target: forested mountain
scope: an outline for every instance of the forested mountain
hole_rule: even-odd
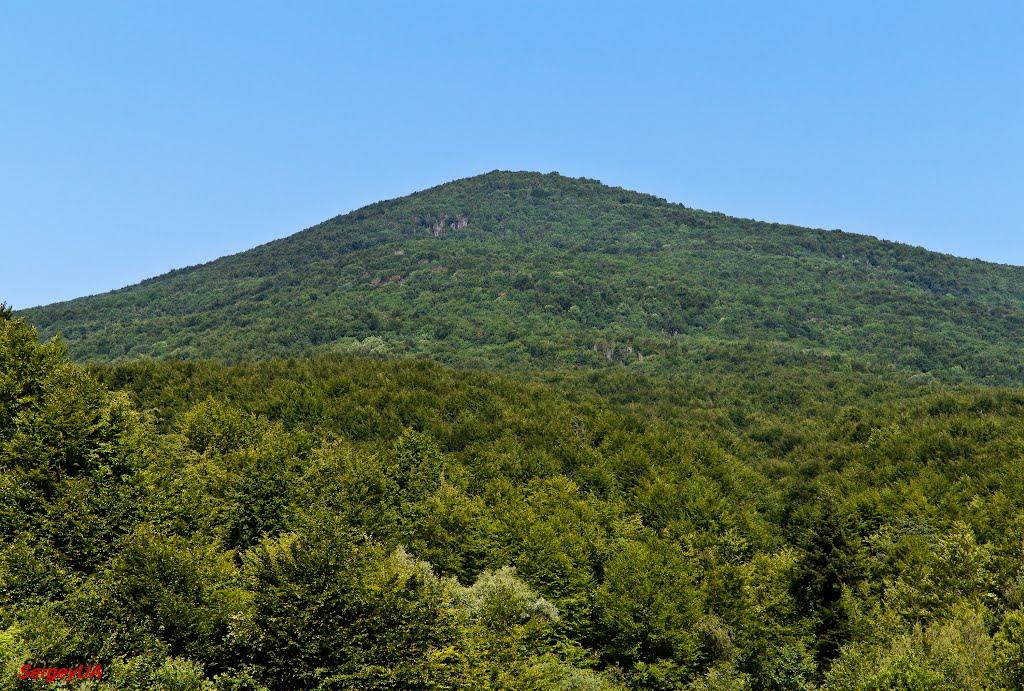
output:
[[[652,196],[553,174],[493,172],[359,209],[289,237],[200,266],[179,270],[115,292],[23,311],[22,315],[46,336],[60,332],[78,360],[107,361],[144,356],[237,360],[327,352],[422,355],[453,364],[556,370],[616,362],[654,373],[674,371],[699,349],[753,345],[829,358],[851,358],[866,365],[891,365],[947,381],[1024,382],[1024,269],[961,259],[864,236],[756,222],[690,209]]]
[[[754,222],[688,209],[653,197],[558,175],[495,172],[367,207],[285,239],[111,293],[11,314],[0,302],[0,691],[39,687],[24,671],[51,669],[55,688],[188,691],[485,690],[765,690],[1024,689],[1024,366],[1019,345],[1024,314],[1024,270],[951,257],[861,236]],[[78,665],[102,665],[102,680],[65,678]]]

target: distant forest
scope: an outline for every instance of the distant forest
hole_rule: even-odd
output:
[[[20,312],[47,337],[60,331],[76,359],[106,362],[143,356],[239,360],[329,352],[425,356],[449,364],[522,370],[588,368],[622,362],[650,372],[672,373],[694,348],[721,343],[749,343],[900,368],[948,382],[1024,383],[1024,269],[956,258],[864,236],[755,222],[687,208],[655,197],[554,174],[494,172],[366,207],[253,250],[161,276],[119,291]]]

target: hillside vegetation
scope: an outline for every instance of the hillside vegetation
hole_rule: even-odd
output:
[[[1024,382],[1024,269],[965,260],[863,236],[756,222],[690,209],[650,196],[555,174],[493,172],[359,209],[287,238],[203,265],[176,271],[115,292],[24,311],[22,315],[48,336],[60,331],[76,359],[108,361],[145,356],[182,358],[213,357],[231,361],[327,352],[427,356],[445,363],[536,370],[561,370],[621,363],[652,373],[674,372],[695,349],[749,344],[931,375],[945,381]]]

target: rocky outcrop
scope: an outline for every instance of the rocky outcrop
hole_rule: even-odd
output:
[[[467,216],[449,217],[446,213],[442,213],[436,216],[431,215],[415,217],[415,221],[418,225],[430,228],[432,235],[436,238],[444,237],[445,233],[450,230],[458,230],[468,226],[469,222]]]

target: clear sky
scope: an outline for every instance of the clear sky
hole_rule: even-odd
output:
[[[368,203],[492,169],[539,170],[595,178],[693,206],[748,217],[866,233],[971,257],[1024,265],[1024,2],[1016,1],[846,2],[362,2],[37,2],[0,2],[0,299],[20,308],[112,289],[169,270],[251,247]]]

